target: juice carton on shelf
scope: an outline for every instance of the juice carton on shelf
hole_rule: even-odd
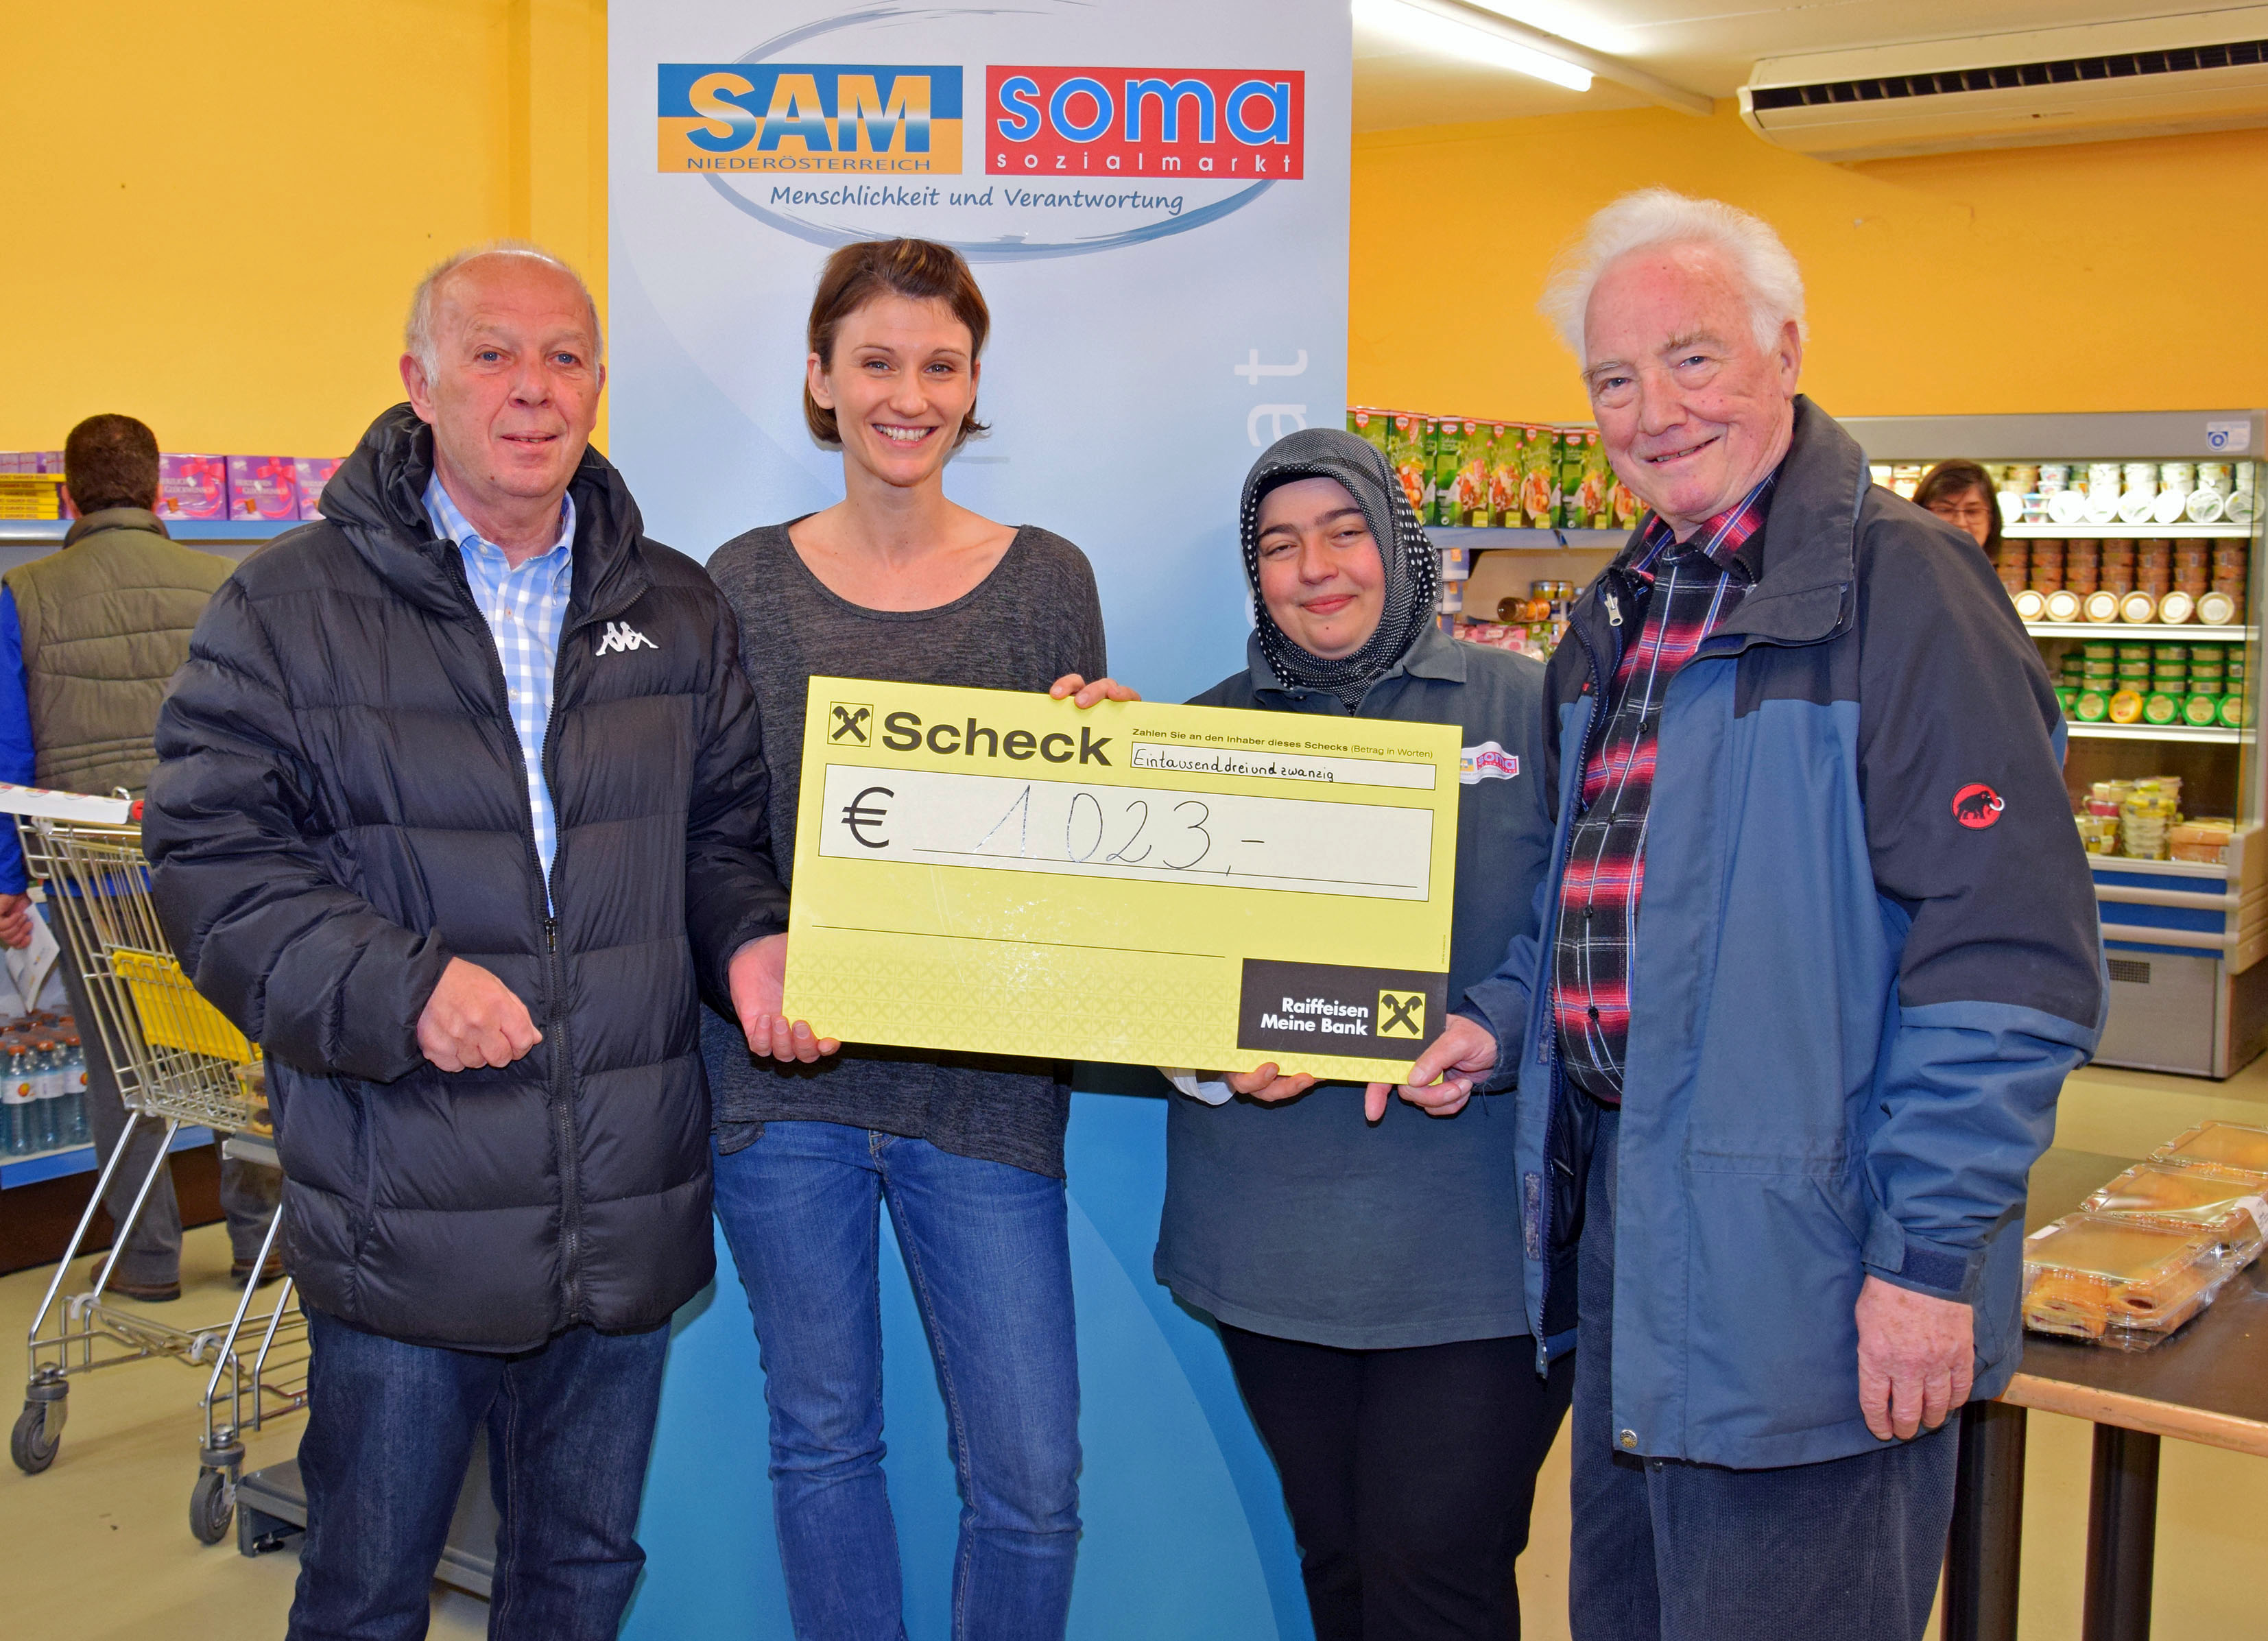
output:
[[[186,454],[161,454],[158,513],[170,519],[221,521],[228,516],[226,459],[217,455]]]
[[[1394,472],[1416,517],[1423,522],[1429,515],[1432,479],[1426,418],[1409,413],[1394,413],[1388,416],[1384,450],[1390,468]]]
[[[1355,406],[1349,408],[1346,418],[1346,430],[1376,446],[1383,453],[1387,450],[1387,430],[1390,418],[1388,412],[1369,407]]]
[[[1458,467],[1465,423],[1458,417],[1437,418],[1433,424],[1433,502],[1428,523],[1439,526],[1460,526],[1465,522],[1460,510],[1461,488],[1458,483]]]
[[[231,455],[226,459],[229,495],[228,517],[240,520],[296,520],[298,516],[298,494],[291,460],[286,457]]]
[[[1486,515],[1476,522],[1499,528],[1516,522],[1519,446],[1517,425],[1492,420],[1481,424],[1488,441]]]
[[[1562,502],[1560,512],[1564,528],[1609,529],[1615,527],[1611,495],[1614,481],[1597,429],[1585,426],[1562,429]]]
[[[1434,526],[1446,523],[1445,471],[1450,462],[1443,450],[1446,420],[1431,416],[1421,419],[1427,478],[1425,487],[1426,508],[1419,516],[1421,525]]]
[[[323,488],[342,463],[342,458],[293,458],[292,464],[298,502],[298,516],[302,521],[322,519],[320,504]]]
[[[1518,430],[1521,442],[1520,480],[1516,498],[1517,518],[1507,517],[1506,523],[1531,528],[1551,528],[1557,524],[1560,488],[1560,440],[1557,428],[1547,425],[1524,424]]]
[[[1466,527],[1487,527],[1491,522],[1490,501],[1493,437],[1489,424],[1469,418],[1456,418],[1444,428],[1454,446],[1450,498],[1445,522]]]

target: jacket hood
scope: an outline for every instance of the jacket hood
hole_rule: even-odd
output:
[[[77,518],[66,534],[62,545],[67,548],[92,534],[112,531],[144,531],[167,538],[170,534],[160,517],[150,509],[133,507],[106,508]]]
[[[380,414],[328,482],[320,498],[325,519],[339,527],[373,570],[406,599],[438,613],[460,615],[471,608],[453,544],[438,538],[422,497],[434,470],[432,429],[404,401]],[[637,550],[643,535],[643,519],[618,471],[593,447],[586,448],[569,486],[577,511],[571,614],[588,615],[628,604],[649,584]]]

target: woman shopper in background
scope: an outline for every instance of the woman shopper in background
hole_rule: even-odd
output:
[[[1972,536],[1989,556],[1996,555],[2002,539],[2002,519],[1992,479],[1978,463],[1964,460],[1948,460],[1936,464],[1925,475],[1913,497],[1915,503]]]
[[[898,1547],[883,1474],[878,1211],[887,1203],[942,1384],[963,1507],[952,1598],[954,1637],[1012,1641],[1064,1634],[1077,1548],[1078,1396],[1063,1161],[1069,1068],[1053,1063],[851,1044],[814,1065],[756,1061],[731,1022],[708,1015],[703,1040],[716,1107],[715,1205],[752,1307],[765,1373],[775,1518],[791,1617],[801,1641],[882,1641],[902,1635]],[[1040,527],[998,525],[946,498],[943,467],[963,440],[984,430],[974,412],[989,313],[967,265],[946,247],[902,239],[842,247],[825,264],[809,320],[805,416],[815,438],[842,450],[845,499],[822,511],[748,532],[719,548],[708,567],[739,616],[743,661],[760,703],[774,857],[792,876],[807,680],[816,674],[1077,695],[1081,706],[1125,690],[1080,682],[1105,673],[1103,628],[1091,567],[1077,547]]]
[[[1441,1095],[1428,1109],[1388,1102],[1385,1087],[1327,1083],[1266,1065],[1222,1078],[1179,1072],[1168,1114],[1168,1179],[1155,1272],[1182,1301],[1215,1317],[1240,1387],[1281,1473],[1318,1641],[1499,1640],[1520,1632],[1513,1562],[1525,1543],[1535,1475],[1570,1402],[1572,1357],[1542,1374],[1524,1313],[1512,1094]],[[1551,833],[1543,790],[1542,668],[1530,659],[1454,641],[1435,629],[1435,555],[1381,453],[1351,433],[1311,429],[1278,441],[1247,478],[1241,516],[1244,565],[1256,614],[1245,666],[1194,703],[1459,725],[1463,747],[1448,997],[1490,973],[1513,937],[1527,931]]]

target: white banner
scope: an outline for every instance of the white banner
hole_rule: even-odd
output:
[[[978,412],[996,430],[954,458],[946,484],[956,501],[1003,521],[1055,529],[1086,550],[1101,583],[1114,670],[1159,697],[1189,695],[1241,665],[1246,613],[1233,527],[1239,484],[1253,457],[1280,433],[1344,416],[1351,40],[1345,0],[1113,0],[955,5],[677,0],[611,12],[612,445],[657,537],[703,558],[734,534],[828,505],[841,497],[840,457],[809,438],[799,408],[806,317],[818,268],[838,244],[902,233],[952,243],[973,263],[994,315]]]

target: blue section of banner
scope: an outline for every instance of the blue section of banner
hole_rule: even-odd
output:
[[[729,92],[730,99],[761,116],[770,106],[781,75],[812,76],[828,111],[838,110],[839,80],[842,76],[870,77],[886,100],[901,76],[927,85],[931,116],[940,120],[962,118],[962,78],[959,66],[907,64],[731,63],[664,63],[658,65],[657,114],[661,117],[691,116],[704,112],[695,107],[690,92],[697,82],[711,76],[730,76],[749,84],[750,91]]]
[[[855,239],[909,233],[955,245],[975,264],[993,317],[978,412],[995,430],[953,459],[946,494],[992,519],[1047,526],[1079,544],[1095,568],[1114,673],[1154,699],[1183,699],[1243,666],[1248,614],[1234,530],[1241,478],[1265,445],[1300,426],[1340,426],[1344,407],[1350,21],[1343,0],[1145,0],[1141,6],[1023,0],[1014,8],[918,0],[771,0],[758,26],[738,0],[661,0],[610,11],[610,445],[655,537],[701,558],[750,527],[800,517],[842,497],[841,457],[814,444],[801,418],[805,313],[828,250]],[[1082,1398],[1081,1544],[1070,1633],[1079,1640],[1313,1641],[1281,1488],[1208,1321],[1182,1307],[1151,1274],[1164,1186],[1164,1085],[1146,1069],[1080,1067],[1066,1149]],[[656,168],[656,120],[725,124],[764,115],[771,95],[733,92],[725,118],[695,107],[694,85],[711,73],[773,85],[783,62],[885,76],[873,57],[956,67],[955,85],[983,86],[986,63],[1148,64],[1303,73],[1307,100],[1302,168],[1281,181],[1115,174],[1016,177],[961,175],[862,178],[694,174]],[[762,1374],[743,1292],[721,1243],[719,1281],[679,1318],[640,1535],[651,1558],[624,1634],[637,1639],[790,1634],[771,1520]],[[909,1637],[945,1641],[959,1509],[940,1397],[902,1262],[884,1235],[886,1469],[901,1541]],[[939,77],[932,117],[950,118]]]

